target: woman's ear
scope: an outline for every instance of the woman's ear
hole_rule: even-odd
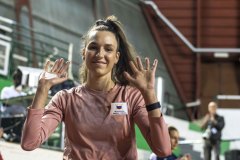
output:
[[[120,52],[117,52],[116,55],[116,59],[115,64],[117,64],[119,60],[120,56]]]

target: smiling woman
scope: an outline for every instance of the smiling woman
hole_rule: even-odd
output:
[[[112,81],[112,69],[117,63],[119,59],[120,53],[117,49],[118,46],[115,35],[111,32],[107,31],[100,31],[102,32],[96,31],[92,31],[89,37],[88,43],[87,43],[86,47],[83,52],[83,59],[85,60],[87,68],[88,68],[89,72],[87,76],[88,79],[92,79],[96,80],[96,78],[100,78],[100,76],[104,83],[111,83]],[[113,85],[110,87],[113,87],[114,83],[110,84]],[[103,88],[105,88],[104,85]]]
[[[63,90],[54,95],[51,101],[45,106],[46,101],[49,89],[54,85],[61,83],[67,79],[66,75],[69,63],[61,59],[55,61],[53,67],[49,67],[50,63],[48,62],[45,67],[45,71],[40,75],[38,88],[32,104],[29,108],[27,118],[23,129],[23,133],[21,145],[24,150],[32,150],[36,148],[48,138],[53,132],[62,120],[65,124],[65,130],[66,134],[65,141],[64,160],[81,159],[88,160],[96,159],[115,160],[126,159],[137,160],[137,154],[134,125],[137,124],[146,140],[153,151],[159,156],[166,156],[171,154],[170,140],[166,124],[160,110],[160,104],[157,100],[154,87],[155,83],[155,74],[158,61],[154,60],[152,66],[148,58],[145,59],[145,67],[138,56],[136,59],[136,54],[133,48],[128,42],[120,22],[113,15],[104,20],[98,20],[90,29],[86,34],[82,51],[83,63],[81,69],[81,75],[82,85],[73,88],[68,90]],[[48,72],[57,76],[50,78],[45,77]]]
[[[84,60],[85,58],[85,53],[86,49],[93,50],[99,49],[99,45],[96,41],[103,43],[103,40],[105,44],[102,49],[103,49],[108,53],[112,53],[117,55],[118,61],[114,66],[112,75],[112,79],[117,82],[121,84],[129,84],[129,83],[123,75],[124,70],[125,71],[131,74],[133,73],[130,66],[129,61],[135,61],[136,59],[136,54],[135,50],[129,42],[128,42],[124,32],[122,28],[121,23],[113,16],[109,16],[105,21],[103,20],[99,20],[93,25],[85,36],[84,39],[83,44],[84,48],[82,52],[83,58]],[[88,72],[87,70],[85,60],[81,68],[81,76],[80,76],[83,83],[85,83],[87,78],[87,74]],[[102,50],[99,50],[98,53],[100,56],[102,52]],[[104,35],[108,35],[105,38]],[[101,38],[104,37],[104,39]]]

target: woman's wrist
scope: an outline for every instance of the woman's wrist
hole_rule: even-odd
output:
[[[156,109],[160,109],[161,107],[160,103],[158,102],[155,103],[147,105],[146,106],[147,111],[149,112]]]
[[[152,104],[158,102],[158,100],[155,93],[155,90],[154,89],[152,90],[141,91],[142,94],[145,101],[146,105]]]
[[[40,109],[45,107],[45,105],[48,95],[49,89],[50,88],[45,85],[38,85],[37,90],[32,102],[31,108],[36,109]]]

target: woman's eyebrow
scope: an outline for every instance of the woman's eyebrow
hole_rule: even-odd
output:
[[[97,45],[97,43],[93,41],[92,40],[89,44]]]
[[[113,47],[115,45],[111,44],[105,44],[105,46],[109,47]]]

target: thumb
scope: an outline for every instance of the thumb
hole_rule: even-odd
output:
[[[131,77],[133,76],[129,76],[131,75],[127,72],[125,70],[124,73],[123,72],[125,79],[126,77],[127,81],[132,82],[135,80]]]

